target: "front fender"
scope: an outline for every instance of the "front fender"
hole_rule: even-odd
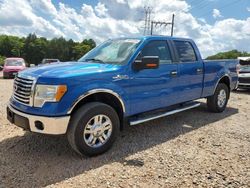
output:
[[[70,114],[74,108],[81,100],[90,95],[96,93],[108,93],[114,95],[120,102],[122,106],[124,114],[125,113],[127,113],[128,107],[128,96],[124,89],[118,85],[114,82],[112,82],[101,80],[96,80],[88,83],[86,86],[82,87],[77,87],[75,90],[71,91],[71,99],[72,103],[70,107],[68,108],[67,113],[68,114]]]

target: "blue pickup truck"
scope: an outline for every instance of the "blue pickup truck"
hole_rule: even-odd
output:
[[[203,61],[195,43],[189,39],[160,36],[146,36],[137,38],[120,38],[107,41],[90,51],[76,62],[57,63],[29,69],[19,72],[14,81],[14,90],[7,108],[7,117],[10,122],[31,132],[56,135],[61,134],[66,134],[69,142],[73,149],[80,154],[89,156],[101,154],[109,149],[113,144],[118,133],[126,125],[135,125],[196,107],[201,104],[193,100],[206,98],[208,109],[213,112],[223,112],[226,107],[231,91],[237,87],[238,76],[237,71],[238,60]]]

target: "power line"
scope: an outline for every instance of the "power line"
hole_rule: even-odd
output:
[[[209,2],[205,1],[200,1],[193,6],[192,5],[190,9],[189,10],[189,11],[196,8],[202,9],[206,7],[208,4],[209,6]],[[190,2],[187,4],[191,4],[190,5],[196,1],[198,0],[194,0]],[[180,12],[182,12],[186,9],[184,8],[179,11]],[[206,4],[203,4],[204,3]]]
[[[233,1],[227,4],[222,5],[224,6],[220,6],[216,9],[221,9],[219,10],[224,9],[236,3],[238,3],[243,0],[236,0],[234,1]],[[209,12],[211,11],[206,11],[205,13],[200,15],[200,17],[205,16],[211,13]]]
[[[165,27],[169,25],[171,25],[171,36],[173,36],[174,30],[174,20],[175,16],[173,13],[172,17],[172,21],[170,22],[156,21],[151,21],[151,30],[150,34],[153,35],[153,31],[154,27],[157,27],[158,25],[161,26],[165,26]]]

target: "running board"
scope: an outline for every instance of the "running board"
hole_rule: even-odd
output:
[[[139,118],[135,120],[131,120],[130,123],[131,127],[133,125],[135,125],[149,121],[163,117],[178,113],[184,111],[200,106],[200,103],[198,102],[193,102],[188,104],[187,104],[174,110],[169,111],[161,113],[155,114],[154,116],[150,116],[142,118]]]

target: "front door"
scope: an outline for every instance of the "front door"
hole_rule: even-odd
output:
[[[145,56],[158,56],[160,60],[160,64],[158,69],[148,69],[137,71],[132,70],[130,84],[130,88],[129,92],[131,108],[131,115],[156,109],[161,108],[174,104],[178,103],[178,91],[179,93],[178,84],[178,64],[173,63],[172,56],[170,51],[169,46],[166,40],[153,40],[155,41],[150,41],[146,44],[137,58],[136,61],[141,61],[141,58]]]

